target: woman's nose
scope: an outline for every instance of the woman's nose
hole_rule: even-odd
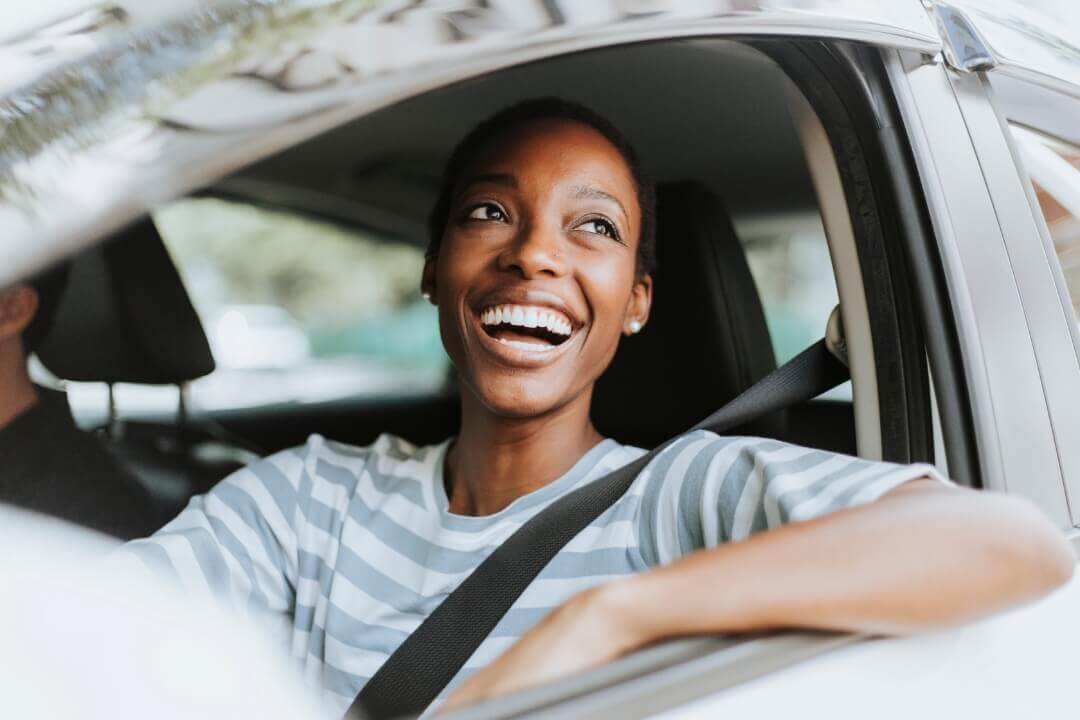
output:
[[[562,251],[563,239],[558,228],[546,227],[538,223],[531,223],[521,229],[503,252],[499,255],[498,262],[500,269],[519,272],[525,278],[547,275],[556,278],[566,273],[567,269],[565,255]]]

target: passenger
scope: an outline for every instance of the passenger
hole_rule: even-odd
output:
[[[123,539],[144,536],[158,527],[147,492],[113,459],[95,437],[76,428],[64,393],[33,385],[28,370],[28,357],[47,335],[66,284],[66,267],[44,273],[31,281],[0,290],[0,501],[62,518]]]
[[[652,296],[653,237],[652,194],[631,147],[611,125],[583,107],[555,100],[538,100],[503,111],[476,128],[453,152],[432,218],[431,247],[420,284],[439,313],[441,337],[459,377],[462,425],[458,436],[425,448],[385,434],[369,447],[351,447],[315,435],[303,446],[278,453],[226,478],[154,537],[127,546],[149,564],[161,567],[197,593],[209,589],[235,604],[274,612],[290,629],[290,650],[339,716],[392,652],[494,548],[555,499],[641,456],[643,451],[602,436],[589,420],[592,391],[623,338],[647,324]],[[1034,509],[1016,498],[961,489],[942,480],[932,466],[875,462],[768,440],[695,431],[682,436],[645,469],[627,493],[554,557],[442,694],[450,708],[590,668],[665,637],[799,627],[878,633],[909,633],[972,619],[1043,594],[1070,577],[1074,559],[1058,531]]]

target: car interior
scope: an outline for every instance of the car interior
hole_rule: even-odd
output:
[[[831,258],[854,379],[850,397],[831,394],[759,419],[737,431],[838,451],[901,460],[933,460],[925,360],[913,329],[893,300],[899,267],[868,275],[868,238],[850,201],[853,178],[849,159],[832,151],[839,139],[824,111],[858,113],[834,99],[804,96],[796,70],[805,59],[771,49],[768,43],[721,40],[678,40],[624,46],[542,60],[447,86],[395,103],[239,171],[199,194],[299,213],[423,249],[427,243],[426,221],[444,161],[457,140],[482,118],[520,99],[555,95],[583,103],[612,120],[638,149],[658,184],[657,235],[658,265],[652,319],[641,334],[624,341],[594,397],[594,420],[601,431],[623,442],[649,448],[690,427],[777,367],[776,340],[767,320],[768,306],[748,259],[749,251],[797,232],[814,235]],[[164,511],[180,509],[188,498],[258,455],[301,443],[311,432],[362,446],[387,431],[417,443],[436,442],[456,432],[457,404],[452,376],[442,391],[421,395],[369,394],[309,403],[277,403],[208,412],[185,401],[185,388],[215,368],[204,326],[152,218],[147,217],[74,259],[71,279],[52,336],[39,353],[39,361],[59,380],[82,383],[167,385],[179,387],[174,418],[141,417],[115,405],[107,408],[101,433],[108,445],[148,486]],[[922,367],[916,381],[891,358],[884,337],[913,351]],[[811,47],[803,73],[828,70],[829,52]],[[886,318],[900,330],[880,331],[884,306],[901,319]],[[909,412],[897,422],[890,408],[907,397]],[[864,133],[864,119],[856,118],[850,133]]]

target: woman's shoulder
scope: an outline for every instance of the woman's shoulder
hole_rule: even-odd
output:
[[[414,468],[418,465],[430,464],[430,460],[445,443],[429,446],[418,446],[396,435],[385,433],[380,435],[369,445],[358,445],[331,439],[316,433],[309,436],[304,444],[273,453],[249,465],[236,475],[239,481],[246,475],[265,479],[269,476],[280,476],[297,489],[305,476],[315,485],[327,482],[335,485],[352,486],[365,474],[375,474],[383,476],[399,474],[403,468]]]
[[[719,470],[740,460],[751,461],[785,449],[803,449],[789,443],[769,438],[738,435],[721,435],[705,429],[694,429],[676,436],[654,455],[638,476],[637,485],[651,485],[653,493],[670,491],[677,492],[683,480],[703,477],[707,470]]]
[[[730,446],[747,446],[756,449],[774,449],[784,447],[794,447],[789,443],[769,438],[740,435],[721,435],[709,430],[699,428],[686,431],[672,438],[656,455],[656,459],[681,453],[689,449],[702,450],[710,448],[718,449]],[[627,449],[643,453],[640,449],[629,446],[622,446]]]
[[[417,445],[399,436],[388,433],[382,433],[374,441],[366,445],[359,445],[328,438],[319,434],[311,434],[305,443],[277,454],[300,458],[307,464],[329,463],[339,467],[359,469],[365,466],[418,462],[423,462],[426,458],[439,450],[446,442],[435,445],[423,446]]]

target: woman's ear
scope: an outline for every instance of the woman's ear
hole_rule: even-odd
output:
[[[650,313],[652,298],[652,280],[651,275],[645,274],[635,282],[627,310],[623,331],[624,335],[632,335],[641,331],[647,323]]]
[[[0,290],[0,341],[4,341],[21,334],[26,327],[31,323],[38,309],[38,294],[34,288],[29,285],[21,284],[9,288]]]
[[[436,267],[436,259],[433,257],[426,257],[421,279],[421,292],[425,299],[429,301],[432,305],[437,305],[435,289]]]

